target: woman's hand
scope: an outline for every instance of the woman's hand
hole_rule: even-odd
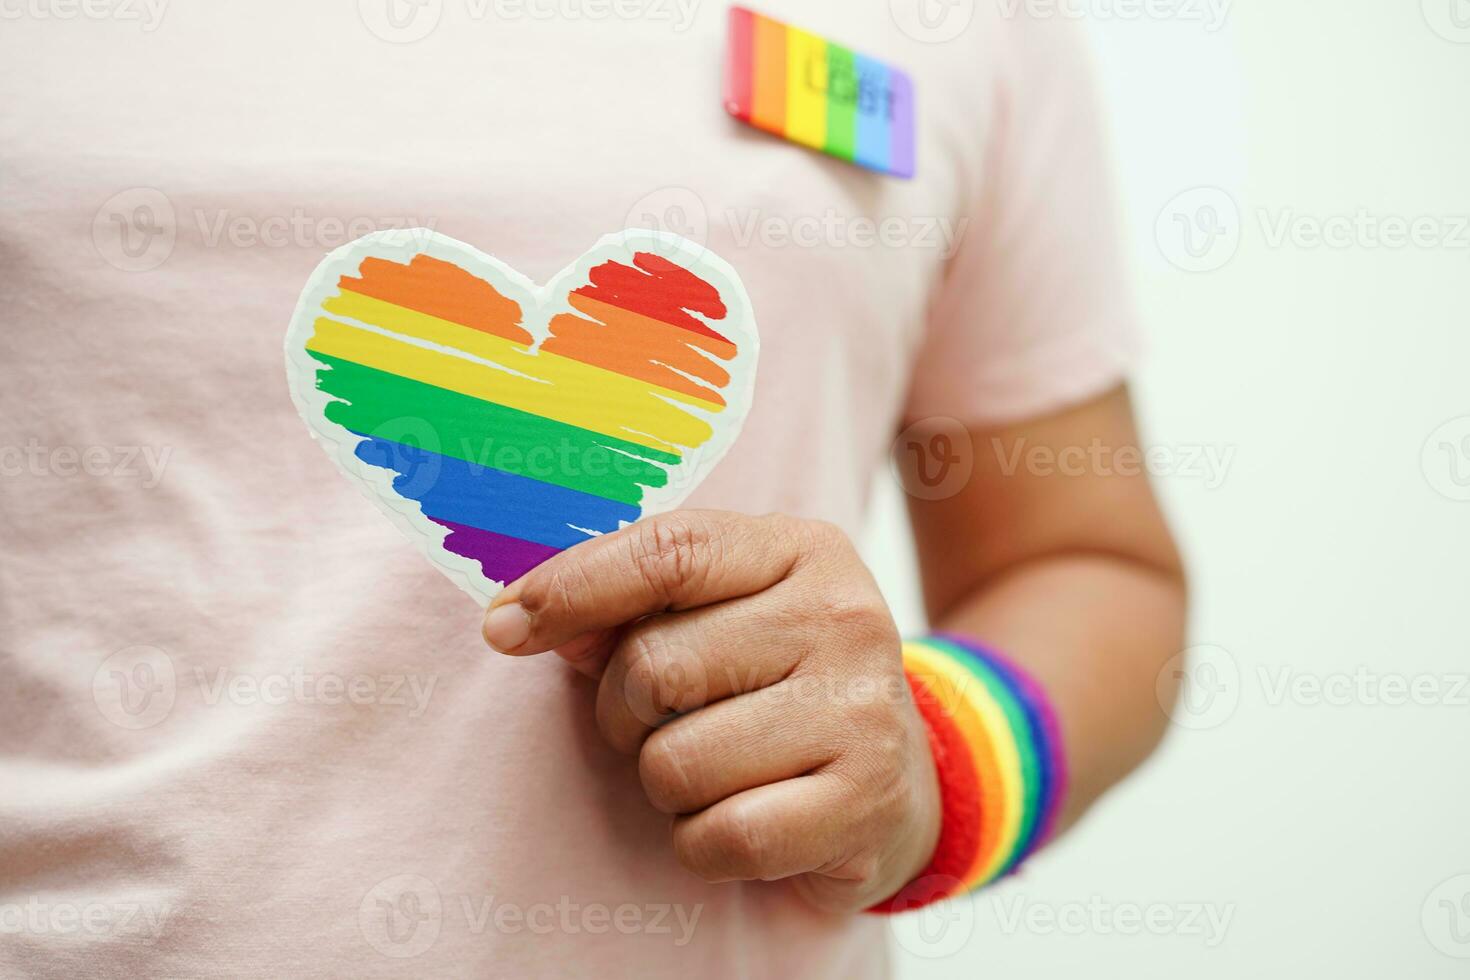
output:
[[[796,879],[796,886],[814,905],[832,911],[858,911],[894,894],[922,870],[935,848],[940,822],[938,786],[926,732],[903,676],[898,632],[874,581],[844,533],[830,525],[781,516],[750,517],[726,512],[684,511],[653,517],[553,557],[501,592],[485,615],[484,636],[493,648],[517,656],[554,650],[582,672],[600,678],[596,707],[598,727],[615,750],[638,754],[640,776],[652,806],[673,815],[673,846],[680,863],[708,881]]]

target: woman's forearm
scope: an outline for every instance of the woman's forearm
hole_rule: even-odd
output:
[[[1186,611],[1183,572],[1116,556],[1076,553],[1034,559],[999,574],[936,618],[935,628],[971,636],[1007,654],[1034,676],[1048,693],[1061,724],[1070,772],[1070,788],[1058,826],[1065,830],[1099,797],[1147,757],[1163,735],[1177,680],[1163,668],[1182,649]]]
[[[1177,680],[1165,668],[1184,646],[1186,594],[1184,567],[1145,471],[1119,463],[1142,455],[1127,390],[1120,387],[1092,401],[1051,416],[1008,426],[970,431],[973,473],[959,492],[936,501],[915,497],[910,503],[929,616],[935,628],[969,636],[1027,669],[1046,691],[1062,728],[1071,785],[1059,823],[1066,826],[1147,756],[1164,731]],[[1066,470],[1025,462],[1076,457],[1092,462]]]

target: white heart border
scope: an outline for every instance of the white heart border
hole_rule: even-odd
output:
[[[404,263],[420,253],[455,264],[486,280],[503,295],[521,305],[524,327],[535,337],[535,350],[550,335],[549,322],[558,313],[576,313],[566,298],[572,290],[589,282],[590,269],[611,259],[631,266],[634,252],[652,252],[680,265],[717,288],[728,312],[724,320],[712,321],[693,313],[738,347],[734,360],[717,362],[730,373],[730,381],[720,390],[727,403],[724,412],[708,413],[677,403],[708,421],[714,434],[699,448],[684,453],[682,463],[669,468],[666,487],[645,489],[641,517],[672,509],[689,495],[726,454],[738,436],[751,407],[759,350],[759,335],[748,295],[733,267],[706,248],[670,233],[635,228],[605,237],[541,286],[505,263],[469,245],[426,228],[385,230],[364,236],[329,253],[311,275],[294,310],[285,340],[286,371],[292,400],[311,433],[345,475],[454,583],[484,607],[505,586],[485,577],[478,562],[450,552],[442,546],[449,530],[427,519],[417,502],[399,496],[391,487],[397,472],[365,463],[354,454],[362,439],[326,417],[325,406],[335,399],[317,387],[317,372],[325,368],[305,350],[324,302],[337,293],[341,275],[356,275],[364,258],[377,257]]]

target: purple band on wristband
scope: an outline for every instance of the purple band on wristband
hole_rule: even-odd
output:
[[[1044,751],[1041,800],[1041,813],[1030,839],[1022,845],[1009,863],[1005,873],[1010,873],[1054,834],[1069,780],[1065,749],[1059,720],[1043,688],[1022,668],[1008,657],[981,645],[971,638],[951,633],[935,633],[938,637],[960,646],[988,662],[1005,680],[1025,707],[1028,719],[1039,727],[1036,733]]]

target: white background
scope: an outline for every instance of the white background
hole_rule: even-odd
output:
[[[1156,480],[1190,562],[1194,586],[1192,643],[1210,645],[1188,670],[1195,687],[1160,753],[1018,879],[932,915],[894,924],[902,978],[959,977],[1470,977],[1470,705],[1467,602],[1470,480],[1470,230],[1458,226],[1470,216],[1470,1],[1448,0],[1238,0],[1216,32],[1186,17],[1190,2],[1154,4],[1179,16],[1110,17],[1111,0],[1074,0],[1097,35],[1150,351],[1135,380],[1147,441],[1180,461]],[[882,478],[867,552],[906,631],[922,628],[898,486]],[[1183,463],[1188,453],[1208,449],[1231,460],[1221,481]],[[1426,218],[1420,245],[1385,246],[1396,221]],[[1338,245],[1313,245],[1309,230],[1341,215]],[[1416,680],[1423,704],[1397,703]],[[1299,237],[1276,237],[1286,218]],[[1184,249],[1190,225],[1197,255]]]

